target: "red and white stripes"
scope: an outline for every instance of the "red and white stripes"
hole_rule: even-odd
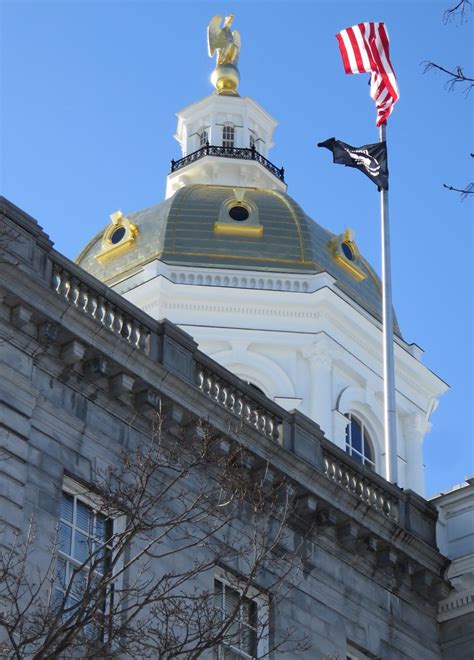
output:
[[[359,24],[341,31],[337,36],[346,74],[371,73],[370,94],[376,103],[377,115],[377,127],[386,122],[393,109],[393,106],[399,97],[399,91],[389,54],[389,40],[387,31],[384,23],[377,23],[372,22]]]

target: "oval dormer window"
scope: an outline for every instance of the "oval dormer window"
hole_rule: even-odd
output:
[[[234,220],[240,222],[247,220],[249,217],[249,213],[248,209],[241,205],[236,205],[231,207],[229,211],[229,216]]]
[[[117,244],[124,238],[126,231],[125,227],[118,227],[112,234],[110,238],[111,243],[115,245]]]
[[[341,249],[344,255],[349,261],[353,261],[355,258],[355,254],[356,256],[355,250],[351,242],[349,241],[345,241],[341,243]]]

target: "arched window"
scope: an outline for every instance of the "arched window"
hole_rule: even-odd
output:
[[[350,413],[344,415],[348,418],[349,422],[346,428],[346,452],[362,464],[375,471],[375,463],[373,447],[367,430],[362,422]]]
[[[233,125],[228,124],[223,126],[223,133],[222,146],[228,148],[233,148],[234,144],[235,130]]]
[[[206,129],[202,130],[199,137],[200,139],[200,147],[205,147],[208,142],[208,133]]]

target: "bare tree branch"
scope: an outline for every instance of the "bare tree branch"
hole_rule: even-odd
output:
[[[461,24],[467,20],[467,12],[473,9],[471,0],[459,0],[459,2],[446,10],[443,15],[443,19],[445,23],[458,19]]]
[[[313,529],[307,523],[305,533],[289,531],[296,508],[295,486],[262,464],[256,468],[253,457],[237,444],[217,435],[200,421],[185,425],[179,434],[163,432],[163,415],[158,415],[150,439],[134,449],[123,453],[121,462],[98,475],[88,495],[100,503],[100,513],[111,519],[121,519],[123,524],[114,526],[112,535],[99,543],[91,537],[86,558],[74,564],[67,581],[60,577],[64,557],[57,532],[51,547],[49,564],[41,573],[34,569],[36,547],[33,521],[26,537],[17,536],[14,545],[0,554],[0,652],[1,658],[47,660],[59,657],[114,658],[126,654],[132,657],[169,659],[199,657],[207,650],[234,644],[240,628],[242,607],[249,603],[263,575],[268,599],[275,606],[296,580],[306,537]],[[216,600],[213,577],[217,566],[222,568],[237,600],[225,613]],[[298,651],[307,648],[306,640],[290,630],[267,651]],[[260,614],[258,634],[263,636],[269,612]],[[294,538],[301,539],[295,551]]]
[[[444,86],[449,91],[453,91],[456,85],[462,84],[466,85],[463,93],[467,96],[474,85],[474,78],[465,75],[462,67],[458,65],[452,71],[433,62],[428,61],[423,63],[424,67],[424,74],[431,70],[438,70],[448,75],[449,77]]]

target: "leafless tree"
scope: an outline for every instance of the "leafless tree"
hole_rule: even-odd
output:
[[[298,511],[298,500],[294,486],[232,441],[198,421],[170,428],[166,416],[158,415],[150,440],[122,455],[120,465],[103,470],[87,490],[87,497],[98,503],[103,520],[116,522],[103,537],[90,533],[86,556],[69,568],[66,580],[59,528],[51,548],[51,559],[46,569],[35,569],[36,537],[34,520],[26,533],[0,554],[0,657],[5,658],[42,660],[65,657],[96,658],[197,658],[210,649],[220,658],[218,649],[227,649],[228,657],[237,657],[230,649],[245,643],[255,649],[260,637],[266,634],[270,607],[275,607],[295,578],[306,541],[303,533],[288,532],[288,525]],[[276,649],[287,650],[306,648],[306,639],[296,637],[294,630],[289,630],[258,658]],[[230,596],[225,606],[213,583],[216,566],[225,571]],[[249,614],[257,584],[269,605]]]
[[[458,65],[451,69],[445,67],[431,61],[427,61],[423,63],[424,67],[424,73],[431,71],[439,71],[446,75],[447,79],[445,83],[445,88],[449,91],[459,88],[463,89],[465,96],[468,96],[474,85],[474,77],[466,74],[462,66]],[[445,23],[453,21],[458,21],[462,24],[468,20],[468,16],[473,8],[472,0],[459,0],[459,2],[445,10],[443,18]],[[462,201],[474,194],[474,183],[472,182],[463,187],[458,187],[447,184],[443,184],[446,189],[460,193]],[[474,157],[472,153],[470,157]]]

